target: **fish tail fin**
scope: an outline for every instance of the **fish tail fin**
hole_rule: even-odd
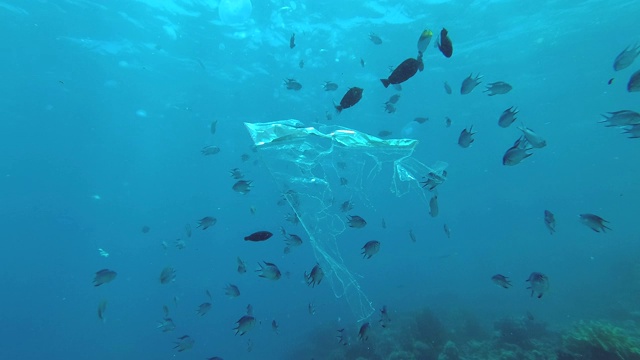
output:
[[[380,80],[386,89],[390,84],[390,81],[387,79],[380,79]]]
[[[341,113],[342,109],[343,109],[341,105],[334,105],[335,108],[337,113],[339,113],[337,114]]]

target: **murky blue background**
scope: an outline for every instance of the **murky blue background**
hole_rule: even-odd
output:
[[[291,209],[277,205],[279,190],[252,145],[243,123],[295,118],[304,122],[340,125],[375,134],[384,129],[399,135],[403,129],[421,142],[413,156],[427,164],[440,160],[450,164],[448,181],[439,188],[440,216],[431,219],[426,203],[415,194],[399,199],[379,191],[365,196],[383,199],[365,210],[370,224],[361,232],[349,229],[338,239],[344,258],[375,309],[387,304],[391,316],[424,307],[443,312],[459,308],[476,314],[488,326],[498,318],[530,313],[559,329],[581,319],[627,320],[637,308],[640,279],[638,264],[638,142],[597,123],[605,112],[627,109],[638,111],[639,94],[626,92],[626,82],[640,63],[614,74],[613,60],[626,46],[640,41],[637,25],[640,4],[633,1],[406,1],[401,4],[387,1],[254,1],[250,20],[234,27],[220,22],[217,1],[0,1],[1,61],[0,104],[0,221],[2,225],[0,358],[155,359],[208,357],[277,359],[315,340],[309,334],[317,328],[346,329],[355,340],[359,324],[344,299],[336,299],[327,281],[311,290],[301,277],[316,261],[304,230],[282,220]],[[449,60],[431,46],[425,55],[425,70],[404,84],[395,114],[384,113],[383,103],[397,91],[381,86],[379,78],[389,76],[388,68],[416,54],[416,41],[425,27],[437,31],[446,26],[455,47]],[[520,121],[546,138],[549,145],[515,167],[502,166],[502,155],[519,135]],[[547,274],[552,288],[542,299],[529,296],[525,281],[533,270]],[[365,88],[362,102],[336,116],[332,107],[352,85]],[[261,260],[273,262],[291,274],[274,283],[257,277],[253,270]],[[610,221],[611,232],[601,235],[578,223],[580,213],[595,213]],[[259,323],[247,336],[234,336],[232,328],[251,303]],[[255,187],[247,196],[233,192],[229,169],[239,167]],[[279,226],[303,236],[304,245],[285,256]],[[504,80],[515,87],[509,94],[489,97],[482,93],[485,84]],[[483,84],[468,95],[459,95],[460,82],[471,73],[484,75]],[[517,123],[506,129],[496,126],[499,115],[512,105],[520,109]],[[155,328],[167,303],[178,329],[164,334]],[[92,287],[93,273],[105,267],[119,272],[113,283]],[[362,261],[359,248],[374,237],[382,242],[380,254]],[[277,234],[265,243],[244,243],[243,236],[263,228]],[[457,146],[459,132],[472,124],[477,138],[468,150]],[[188,334],[196,341],[193,349],[177,355],[172,348],[177,337]],[[551,237],[542,222],[545,208],[555,213],[558,232]],[[177,269],[176,282],[161,286],[157,276],[169,264]],[[496,272],[511,277],[514,287],[504,291],[489,280]],[[219,223],[205,232],[195,228],[198,218],[214,215]],[[201,318],[194,311],[212,293],[213,310]],[[226,283],[238,284],[242,296],[231,300],[223,294]],[[295,78],[304,86],[299,92],[284,89],[284,78]],[[96,309],[102,299],[108,300],[104,324],[97,318]],[[216,156],[201,156],[200,149],[211,144],[222,148]],[[236,273],[236,256],[245,259],[250,271],[243,275]],[[334,92],[324,92],[321,85],[330,79],[341,86]],[[381,36],[383,45],[375,45],[367,38],[371,31]],[[181,251],[172,245],[179,237],[188,243]],[[280,336],[269,328],[273,318],[280,324]],[[296,33],[296,48],[289,49],[290,33]],[[443,91],[444,80],[453,86],[452,96]],[[193,237],[185,238],[184,225],[191,224]],[[212,120],[218,120],[215,136],[208,129]],[[431,119],[420,125],[411,121],[418,116]],[[442,231],[445,223],[452,229],[451,240]],[[312,317],[306,308],[311,301],[317,309]],[[100,257],[98,247],[110,252],[109,258]],[[415,244],[408,239],[410,228],[417,236]],[[444,127],[445,116],[453,120],[451,128]],[[254,350],[247,353],[248,337]]]

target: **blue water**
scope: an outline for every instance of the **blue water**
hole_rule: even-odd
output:
[[[283,359],[316,341],[335,345],[336,330],[344,327],[355,344],[361,321],[344,298],[336,298],[328,280],[311,289],[302,276],[317,262],[305,229],[283,220],[292,208],[277,205],[282,190],[253,146],[243,123],[295,119],[314,125],[340,125],[376,135],[381,129],[420,140],[413,156],[426,164],[447,161],[448,180],[437,188],[441,214],[431,219],[426,199],[418,192],[399,198],[389,195],[384,173],[375,179],[375,193],[362,179],[349,189],[372,202],[356,204],[351,214],[368,214],[368,226],[362,231],[347,228],[337,239],[342,256],[375,311],[386,304],[392,318],[426,307],[443,314],[461,309],[475,314],[489,329],[496,319],[529,313],[558,330],[581,320],[636,321],[640,289],[638,213],[638,141],[597,123],[603,113],[625,109],[640,111],[638,94],[625,91],[628,77],[640,68],[640,61],[615,74],[612,61],[626,46],[640,42],[637,26],[640,3],[633,1],[406,1],[401,5],[386,1],[254,1],[249,19],[239,26],[220,22],[217,1],[190,0],[90,1],[0,1],[1,59],[0,223],[4,232],[0,257],[1,296],[0,359],[202,359],[214,356],[230,359]],[[383,103],[398,90],[384,88],[379,80],[406,58],[416,56],[416,41],[426,27],[437,33],[443,26],[448,29],[455,51],[449,60],[431,45],[424,56],[425,70],[402,84],[401,98],[394,114],[385,113]],[[518,136],[521,122],[546,138],[548,145],[514,167],[502,166],[502,155]],[[551,289],[540,299],[530,296],[525,281],[533,270],[548,275]],[[352,85],[365,89],[359,104],[336,115],[333,106]],[[596,234],[577,220],[581,213],[594,213],[608,220],[613,231]],[[244,336],[235,336],[232,329],[251,303],[258,325]],[[253,271],[262,260],[276,263],[285,274],[278,282],[260,278]],[[246,196],[232,191],[231,168],[240,168],[254,187]],[[304,244],[285,256],[279,226],[302,236]],[[489,97],[482,93],[486,83],[505,80],[514,87],[508,94]],[[469,95],[459,95],[460,82],[470,74],[483,74],[483,83]],[[506,130],[497,126],[498,115],[511,106],[519,107],[518,121]],[[95,272],[106,267],[119,273],[114,281],[96,288],[91,284]],[[178,328],[165,334],[156,328],[166,304]],[[477,134],[470,149],[457,146],[459,131],[472,125]],[[359,248],[371,239],[381,240],[381,252],[363,261]],[[244,242],[242,237],[259,230],[273,231],[275,237],[263,243]],[[545,208],[556,214],[558,232],[550,236],[542,221]],[[184,334],[196,340],[193,349],[177,354],[173,343]],[[177,269],[176,282],[162,286],[157,278],[166,265]],[[509,276],[514,286],[506,291],[490,281],[496,272]],[[218,224],[205,231],[196,228],[198,218],[216,216]],[[224,293],[226,283],[238,284],[242,296],[230,300]],[[376,312],[371,316],[372,336],[384,337]],[[211,300],[213,309],[203,317],[196,316],[197,305]],[[282,83],[292,77],[304,85],[300,91],[287,90]],[[210,144],[222,148],[219,154],[204,157],[199,151]],[[336,92],[323,92],[322,83],[331,80],[340,85]],[[100,300],[107,300],[104,323],[96,315]],[[247,274],[236,273],[238,255],[247,263]],[[376,46],[368,38],[372,31],[384,41]],[[186,249],[174,248],[176,238],[186,241]],[[424,125],[411,122],[415,117],[430,117]],[[289,49],[290,34],[296,33],[296,48]],[[280,326],[277,336],[269,325],[275,319]],[[446,95],[443,82],[451,84],[454,94]],[[443,225],[451,227],[451,239],[444,236]],[[191,238],[184,233],[186,223],[194,230]],[[315,316],[308,313],[308,303],[315,304]],[[359,154],[346,161],[357,165]],[[208,127],[217,119],[215,135]],[[445,116],[454,121],[445,128]]]

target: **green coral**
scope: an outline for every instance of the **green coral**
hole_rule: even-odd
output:
[[[598,360],[640,360],[640,347],[639,339],[630,335],[622,329],[611,324],[597,321],[593,321],[587,322],[581,321],[575,325],[573,329],[563,336],[563,343],[564,347],[574,358]]]

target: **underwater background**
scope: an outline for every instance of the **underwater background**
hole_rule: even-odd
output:
[[[640,359],[640,280],[638,206],[640,202],[638,148],[640,141],[602,123],[604,114],[624,110],[640,111],[640,94],[626,90],[630,75],[640,69],[640,60],[617,72],[612,67],[618,53],[640,42],[638,1],[282,1],[214,0],[0,1],[1,59],[0,221],[2,225],[0,359],[208,359],[563,359]],[[269,122],[293,118],[313,127],[340,126],[376,136],[385,129],[389,138],[410,138],[420,141],[410,155],[426,166],[448,163],[446,181],[437,187],[439,214],[430,216],[430,192],[416,179],[403,197],[393,193],[394,153],[378,149],[341,151],[339,160],[326,153],[335,170],[321,194],[313,184],[296,184],[295,174],[308,174],[313,168],[296,162],[297,153],[264,151],[254,144],[244,123]],[[402,61],[417,54],[416,43],[426,28],[434,35],[424,54],[424,69],[395,89],[379,83]],[[545,137],[547,145],[515,166],[503,166],[502,155],[521,134],[523,124]],[[298,224],[292,222],[291,186],[306,199],[320,199],[325,208],[307,207]],[[334,108],[349,88],[364,88],[362,101],[338,114]],[[527,288],[531,272],[545,273],[550,287],[540,299]],[[335,216],[336,237],[324,236],[333,230],[303,225],[319,213]],[[447,28],[455,50],[449,59],[433,46],[442,28]],[[580,222],[579,214],[598,214],[612,230],[597,232]],[[262,279],[254,270],[265,262],[276,264],[283,274],[278,280]],[[243,336],[234,331],[250,304],[256,324]],[[460,83],[471,74],[482,74],[482,83],[469,94],[460,95]],[[512,91],[492,97],[482,92],[487,84],[500,81],[510,83]],[[519,110],[516,122],[506,129],[497,125],[501,112],[513,106]],[[304,278],[317,262],[324,267],[325,280],[312,287]],[[473,126],[475,141],[468,149],[457,145],[460,132]],[[327,262],[313,245],[324,244],[340,251],[334,262]],[[368,240],[380,240],[380,252],[364,260],[361,249]],[[286,253],[281,227],[304,242]],[[238,191],[230,171],[238,168],[251,191]],[[274,233],[269,240],[255,243],[242,238],[260,230]],[[104,283],[91,283],[102,268],[117,273]],[[545,209],[555,214],[556,232],[551,234],[544,221]],[[349,228],[347,215],[366,218],[365,228]],[[507,276],[513,286],[505,289],[491,281],[495,274]],[[160,272],[167,267],[175,268],[175,280],[161,283]],[[216,223],[204,231],[197,221],[214,216]],[[401,94],[392,112],[384,105],[393,94]],[[227,284],[238,285],[240,296],[225,295]],[[303,86],[297,92],[282,84],[292,78]],[[391,321],[382,328],[380,311],[385,305]],[[352,199],[353,210],[342,213],[339,204]],[[339,85],[335,92],[322,89],[327,80]],[[239,257],[246,263],[247,273],[237,272]],[[205,314],[197,311],[204,302],[212,306]],[[202,151],[211,145],[219,148],[207,156]],[[365,337],[359,333],[365,323],[371,324]],[[341,170],[346,183],[334,182]]]

